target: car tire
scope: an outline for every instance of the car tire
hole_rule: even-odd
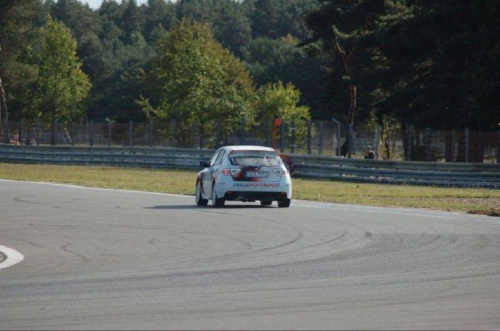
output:
[[[196,204],[199,206],[206,206],[208,203],[208,199],[203,199],[200,180],[199,182],[198,180],[196,187],[196,198],[195,196]]]
[[[270,200],[261,200],[260,202],[261,206],[268,206],[272,205],[272,202],[274,201]]]
[[[223,198],[218,198],[217,195],[215,184],[216,183],[213,183],[212,188],[212,204],[215,208],[219,208],[223,207],[225,203],[225,199]]]
[[[286,199],[279,200],[278,203],[278,207],[283,208],[288,208],[290,206],[291,200],[292,199],[290,199],[284,198]]]

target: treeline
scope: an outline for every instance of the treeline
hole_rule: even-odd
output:
[[[12,120],[21,117],[26,106],[26,91],[39,72],[32,57],[42,48],[40,28],[45,27],[49,16],[68,27],[76,43],[76,54],[92,87],[86,100],[84,114],[87,119],[97,121],[140,121],[156,114],[162,102],[175,103],[169,98],[161,100],[158,94],[171,92],[150,87],[152,68],[169,70],[157,61],[160,52],[170,49],[168,45],[158,46],[174,28],[185,22],[187,27],[200,28],[195,22],[210,30],[209,38],[213,38],[237,60],[244,64],[254,89],[261,99],[272,90],[288,89],[297,103],[292,106],[309,108],[312,119],[330,119],[334,117],[357,128],[409,124],[436,129],[496,130],[500,128],[499,91],[500,83],[500,2],[485,0],[432,1],[410,0],[179,0],[174,3],[162,0],[149,0],[147,4],[137,5],[135,0],[114,1],[106,0],[97,11],[75,0],[3,0],[0,4],[0,72]],[[274,101],[257,105],[271,107]],[[235,103],[226,109],[235,111]],[[269,90],[258,90],[267,85]]]
[[[120,3],[113,1],[104,1],[101,7],[95,10],[75,0],[44,1],[40,0],[17,0],[9,12],[3,13],[0,23],[0,33],[3,50],[1,54],[0,73],[9,96],[12,118],[20,117],[22,105],[20,90],[24,89],[34,73],[25,59],[26,46],[37,45],[40,35],[35,29],[44,26],[48,15],[67,26],[77,42],[77,54],[82,64],[82,69],[88,76],[92,85],[86,108],[86,118],[99,122],[107,119],[115,121],[146,120],[146,115],[141,105],[137,103],[145,89],[141,74],[146,71],[156,53],[155,44],[164,34],[185,19],[206,23],[213,33],[214,38],[246,65],[256,87],[281,81],[286,85],[291,82],[302,94],[301,103],[320,110],[321,90],[316,87],[323,82],[322,59],[308,57],[304,50],[296,47],[297,43],[309,36],[304,21],[305,14],[319,7],[319,2],[307,0],[254,0],[237,2],[232,0],[180,0],[174,3],[161,0],[149,0],[147,4],[137,5],[136,0],[126,0]],[[23,67],[22,71],[12,70],[14,66]]]

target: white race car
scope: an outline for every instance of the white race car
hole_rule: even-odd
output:
[[[273,201],[277,201],[279,207],[290,207],[292,192],[292,186],[290,174],[277,152],[272,148],[260,146],[226,146],[218,149],[208,162],[199,162],[204,169],[198,173],[196,184],[196,204],[204,207],[210,199],[214,207],[223,207],[227,200],[235,201],[252,202],[259,200],[262,206],[270,206]]]

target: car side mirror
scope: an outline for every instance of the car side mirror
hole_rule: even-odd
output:
[[[209,161],[200,161],[200,167],[203,167],[204,168],[209,166]]]

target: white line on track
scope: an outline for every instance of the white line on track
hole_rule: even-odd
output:
[[[91,190],[110,191],[134,193],[153,195],[157,195],[181,197],[186,198],[186,197],[190,198],[194,198],[194,194],[190,196],[191,195],[184,195],[167,193],[153,192],[141,191],[121,189],[101,188],[81,186],[69,184],[49,183],[45,182],[23,181],[0,179],[0,182],[4,181],[8,182],[31,183],[43,185],[57,186],[62,187],[67,187],[71,188]]]
[[[0,264],[0,270],[3,269],[10,267],[24,260],[24,256],[22,254],[15,250],[5,246],[0,245],[0,252],[4,253],[7,257],[7,259],[1,263]]]

